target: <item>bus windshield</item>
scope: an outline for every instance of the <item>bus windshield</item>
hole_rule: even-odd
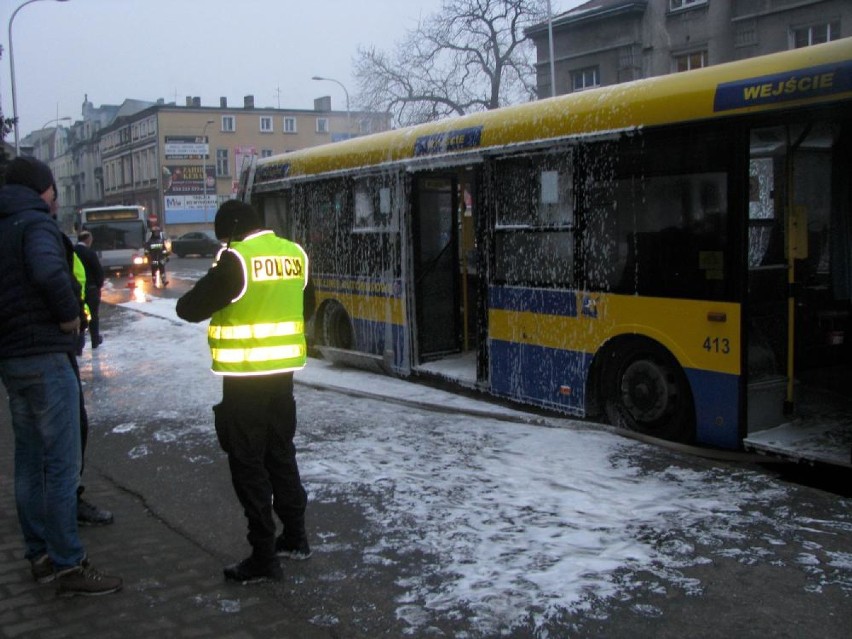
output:
[[[140,220],[133,221],[114,221],[98,223],[91,223],[84,224],[83,228],[90,231],[93,236],[93,251],[104,251],[120,249],[139,249],[143,247],[145,242],[145,230],[144,223]]]

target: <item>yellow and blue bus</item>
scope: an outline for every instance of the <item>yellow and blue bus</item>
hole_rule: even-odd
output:
[[[595,89],[260,159],[242,175],[242,197],[256,205],[270,228],[303,244],[310,257],[318,305],[311,340],[327,358],[373,366],[401,376],[436,376],[510,400],[580,416],[605,416],[613,423],[652,436],[728,449],[774,447],[780,439],[799,447],[803,438],[831,438],[841,451],[829,461],[850,466],[851,420],[839,435],[816,416],[831,398],[852,398],[849,334],[852,274],[852,38],[693,71]]]

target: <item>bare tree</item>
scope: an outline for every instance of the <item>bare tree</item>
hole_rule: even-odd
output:
[[[372,48],[359,48],[355,61],[355,75],[358,86],[358,104],[363,108],[392,114],[396,125],[403,126],[481,110],[486,110],[535,98],[534,46],[524,35],[524,28],[546,19],[546,0],[444,0],[441,12],[422,20],[417,28],[406,33],[392,54]]]

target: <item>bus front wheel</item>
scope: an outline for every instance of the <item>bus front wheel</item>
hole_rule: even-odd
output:
[[[695,427],[694,406],[686,378],[680,366],[668,352],[651,342],[639,341],[625,344],[612,350],[604,378],[604,405],[607,416],[611,424],[663,439],[687,443],[693,439]]]

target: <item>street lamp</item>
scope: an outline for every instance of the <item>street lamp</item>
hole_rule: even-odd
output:
[[[40,129],[40,130],[44,130],[48,125],[64,121],[70,121],[73,119],[72,118],[68,116],[64,116],[66,117],[63,117],[52,119],[46,122]]]
[[[16,156],[20,154],[18,117],[16,101],[16,94],[15,73],[13,49],[12,32],[13,21],[18,12],[24,7],[40,0],[27,0],[17,7],[10,17],[8,24],[8,38],[10,69],[10,76],[12,96],[13,112],[15,139],[15,148]],[[54,0],[58,2],[65,2],[69,0]]]
[[[347,122],[347,139],[351,134],[351,122],[350,105],[349,94],[344,84],[337,80],[332,78],[317,76],[312,76],[311,80],[320,81],[329,81],[338,84],[343,90],[345,94],[346,100]]]
[[[72,117],[64,116],[66,117],[55,118],[47,121],[39,130],[40,133],[38,141],[39,148],[44,145],[46,145],[45,137],[41,135],[47,127],[48,125],[65,121],[71,121]],[[48,147],[47,153],[46,151],[48,163],[51,158],[51,153]]]
[[[203,142],[205,146],[204,152],[202,154],[203,191],[204,223],[208,225],[207,187],[207,177],[206,173],[207,163],[206,161],[209,148],[206,138],[206,130],[209,125],[214,124],[214,120],[207,120],[203,128],[202,135]]]

